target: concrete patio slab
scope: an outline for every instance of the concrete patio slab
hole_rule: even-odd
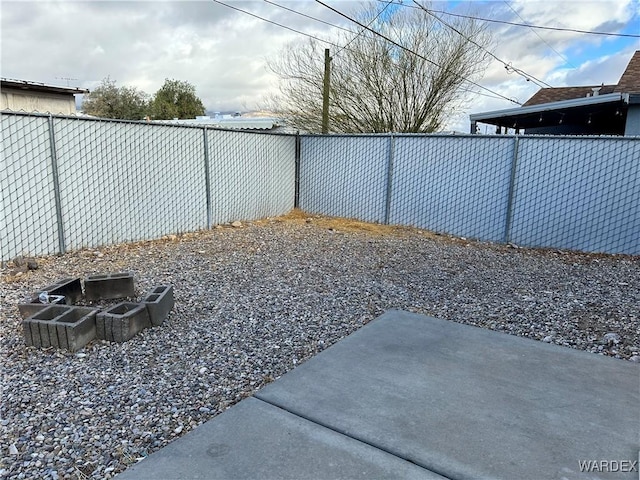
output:
[[[248,398],[164,448],[117,476],[117,480],[198,479],[253,479],[270,480],[289,479],[293,480],[342,478],[370,480],[398,478],[436,480],[446,479],[394,456],[298,417],[257,399]]]
[[[117,479],[220,478],[400,478],[501,479],[637,479],[640,438],[640,366],[633,363],[401,311],[390,311],[259,391],[252,399],[247,399],[119,475]]]
[[[312,421],[392,453],[449,478],[462,479],[498,478],[508,480],[516,479],[639,478],[637,471],[581,473],[580,461],[637,461],[640,442],[640,369],[637,364],[474,327],[400,311],[390,311],[257,393],[256,397]]]

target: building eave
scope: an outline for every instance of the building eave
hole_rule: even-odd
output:
[[[49,85],[42,83],[11,79],[2,78],[0,81],[0,88],[5,89],[12,89],[26,91],[42,92],[46,93],[65,94],[73,95],[78,94],[84,94],[89,93],[89,89],[84,89],[73,87],[65,87]]]
[[[469,116],[471,122],[483,122],[487,120],[497,120],[503,118],[509,118],[527,115],[542,113],[550,111],[565,110],[573,108],[584,107],[609,103],[623,102],[628,103],[629,95],[624,93],[611,93],[607,94],[548,103],[539,104],[528,106],[471,114]]]

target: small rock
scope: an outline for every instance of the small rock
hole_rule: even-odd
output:
[[[239,221],[233,221],[235,222],[231,223],[231,226],[235,228],[239,228],[242,227],[242,223]]]
[[[634,355],[629,358],[629,361],[636,363],[640,363],[640,355]]]
[[[39,442],[40,442],[44,441],[45,437],[41,434],[38,434],[35,438],[36,441]]]
[[[36,260],[34,259],[28,259],[27,264],[27,268],[30,270],[37,270],[39,266]]]
[[[87,356],[86,353],[80,352],[76,354],[76,357],[81,358],[83,358]]]
[[[542,341],[546,343],[551,343],[553,339],[553,336],[551,335],[547,335],[549,336],[544,337]]]
[[[201,367],[199,370],[199,374],[201,374],[201,375],[207,372],[207,367]]]
[[[183,428],[183,426],[181,425],[179,426],[175,429],[174,428],[174,432],[177,434],[180,434],[182,432]]]
[[[12,455],[17,455],[20,453],[14,443],[9,446],[9,454]]]
[[[177,240],[178,237],[174,234],[169,234],[171,235],[167,235],[167,239],[171,241],[173,241]]]
[[[620,338],[619,334],[612,332],[611,332],[604,335],[602,341],[603,344],[611,346],[611,345],[615,345],[619,344],[621,339]]]
[[[18,255],[20,256],[15,257],[12,261],[15,267],[19,267],[26,266],[27,264],[27,260],[22,255]]]
[[[305,221],[307,223],[312,223],[312,218],[306,218]]]
[[[10,271],[9,274],[15,276],[19,276],[27,272],[28,271],[28,267],[25,263],[25,265],[18,266]]]

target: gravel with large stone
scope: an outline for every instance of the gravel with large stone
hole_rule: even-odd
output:
[[[11,479],[69,479],[108,478],[204,422],[372,320],[387,309],[402,309],[613,357],[626,361],[640,361],[640,258],[534,250],[434,235],[417,229],[379,226],[294,213],[286,217],[217,228],[210,231],[170,236],[160,240],[77,251],[58,256],[37,258],[37,270],[3,268],[0,328],[2,363],[0,477]],[[77,352],[26,347],[17,306],[40,287],[62,278],[121,271],[133,272],[138,296],[157,285],[174,285],[175,306],[162,325],[146,329],[125,344],[96,339]],[[114,304],[97,302],[104,309]]]

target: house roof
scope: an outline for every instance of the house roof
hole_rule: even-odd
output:
[[[69,94],[82,94],[89,93],[89,89],[84,89],[73,87],[64,87],[45,84],[44,83],[13,79],[1,78],[0,81],[0,88],[8,88],[48,93]]]
[[[577,86],[549,88],[545,88],[541,89],[524,103],[523,107],[587,97],[594,95],[594,89],[599,89],[597,93],[601,95],[612,93],[640,93],[640,50],[637,50],[630,60],[618,83],[613,85]]]
[[[615,90],[616,92],[631,93],[640,93],[640,50],[638,50],[633,55],[625,71],[619,81]]]
[[[640,51],[635,51],[617,85],[578,86],[541,89],[520,107],[489,112],[485,112],[469,115],[473,126],[478,122],[519,129],[541,129],[563,125],[578,125],[583,130],[598,132],[602,134],[618,134],[624,132],[626,114],[629,104],[640,104]]]
[[[601,95],[615,92],[616,85],[598,85],[596,86],[562,87],[546,88],[541,89],[524,103],[523,107],[563,101],[592,96],[595,89],[599,89],[597,94]]]

